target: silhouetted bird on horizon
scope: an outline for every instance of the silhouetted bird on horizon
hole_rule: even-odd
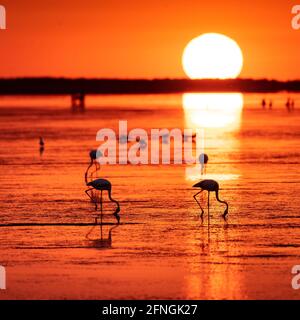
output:
[[[273,103],[271,99],[269,102],[269,109],[271,110],[273,106]]]
[[[290,103],[291,110],[294,110],[295,105],[295,101],[292,99]]]
[[[289,98],[288,98],[285,104],[286,107],[288,112],[290,112],[291,111],[293,107],[292,106],[292,100]]]

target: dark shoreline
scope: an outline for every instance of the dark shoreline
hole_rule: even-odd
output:
[[[167,93],[200,92],[240,92],[244,93],[251,92],[263,93],[284,91],[291,92],[300,92],[300,80],[288,81],[282,81],[262,79],[258,80],[252,79],[207,80],[169,79],[155,79],[151,80],[141,79],[89,79],[79,78],[75,79],[61,78],[18,78],[14,79],[0,79],[0,95],[13,95],[30,94],[30,95],[83,93],[88,94],[144,94]]]

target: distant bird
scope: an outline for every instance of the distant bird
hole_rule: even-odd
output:
[[[294,110],[295,104],[295,102],[292,98],[290,104],[291,110]]]
[[[288,97],[287,101],[286,101],[285,105],[287,109],[287,111],[289,111],[290,113],[291,109],[292,100]]]
[[[197,199],[197,195],[204,191],[208,191],[208,211],[209,209],[209,200],[210,192],[215,192],[216,198],[218,202],[223,203],[226,205],[226,208],[223,214],[224,219],[228,213],[228,203],[225,201],[219,199],[219,183],[214,180],[203,180],[192,186],[195,188],[200,188],[201,190],[193,196],[195,200],[199,206],[201,210],[201,218],[203,217],[204,211],[200,203]]]
[[[40,140],[39,143],[40,147],[44,147],[44,141],[42,137],[40,135],[39,140]]]
[[[271,110],[273,106],[273,103],[271,99],[269,102],[269,109]]]
[[[264,99],[263,98],[261,104],[263,109],[265,109],[266,105],[266,100]]]
[[[39,148],[40,154],[41,157],[44,151],[44,148],[45,144],[43,139],[40,135],[39,139],[39,143],[40,149]]]
[[[201,166],[201,174],[202,176],[205,172],[206,174],[206,166],[208,162],[209,159],[207,154],[203,153],[202,152],[199,156],[199,162]]]

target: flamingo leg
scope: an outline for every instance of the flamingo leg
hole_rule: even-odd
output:
[[[208,226],[210,223],[210,215],[209,211],[210,207],[210,193],[208,190]]]
[[[89,192],[94,190],[94,188],[90,188],[90,189],[85,190],[85,192],[89,197],[92,201],[94,204],[95,202],[95,210],[97,210],[97,203],[89,193]]]
[[[195,200],[199,206],[201,210],[201,216],[200,214],[201,219],[202,219],[204,212],[204,211],[200,203],[197,199],[197,195],[201,193],[202,192],[204,191],[202,190],[200,191],[193,196]]]
[[[100,205],[101,211],[100,220],[101,218],[100,223],[100,232],[101,240],[103,236],[102,231],[103,215],[103,196],[102,198],[103,194],[103,191],[101,190]]]
[[[204,173],[204,164],[201,164],[201,177]]]

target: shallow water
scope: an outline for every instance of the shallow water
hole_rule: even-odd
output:
[[[296,102],[295,110],[289,112],[284,105],[288,94],[267,94],[274,101],[272,110],[261,108],[260,101],[265,96],[256,94],[206,95],[143,95],[87,96],[87,110],[83,113],[71,113],[69,105],[69,97],[4,97],[0,99],[0,163],[1,167],[0,200],[1,206],[0,224],[13,223],[75,223],[69,226],[0,227],[0,264],[7,268],[7,290],[0,290],[0,299],[231,299],[300,299],[300,292],[291,288],[291,268],[300,262],[300,215],[299,211],[300,173],[299,165],[300,145],[300,95],[292,95]],[[121,225],[112,230],[112,246],[104,241],[102,248],[93,247],[94,243],[84,238],[91,227],[76,224],[93,222],[94,208],[85,194],[84,173],[89,161],[88,152],[99,145],[95,138],[98,130],[106,127],[118,130],[118,120],[128,120],[129,129],[137,127],[150,132],[150,128],[203,128],[205,152],[210,156],[205,177],[218,180],[221,186],[220,197],[229,202],[229,214],[226,222],[221,217],[225,207],[211,196],[210,221],[205,210],[203,222],[199,219],[200,210],[193,198],[193,184],[202,178],[199,165],[109,165],[101,167],[100,176],[110,180],[113,186],[112,195],[121,203]],[[104,206],[104,222],[113,222],[114,204],[106,202]],[[39,135],[45,138],[45,152],[40,156],[38,142]],[[95,229],[90,236],[95,239],[99,238],[99,229]],[[107,237],[110,226],[103,226],[103,235]],[[202,205],[206,207],[207,195],[200,197]]]

